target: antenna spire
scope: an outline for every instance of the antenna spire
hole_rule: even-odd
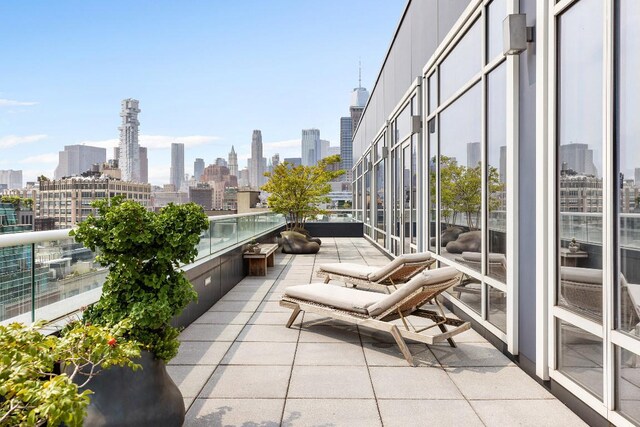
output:
[[[359,86],[357,87],[361,88],[362,87],[361,84],[361,61],[359,58]]]

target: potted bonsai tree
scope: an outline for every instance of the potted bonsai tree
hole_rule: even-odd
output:
[[[0,425],[45,425],[53,427],[63,423],[69,427],[82,426],[92,390],[86,388],[101,370],[115,365],[128,367],[135,370],[140,367],[131,360],[140,357],[140,349],[135,342],[123,339],[122,334],[126,329],[127,320],[112,328],[108,328],[74,322],[65,328],[65,332],[61,337],[41,334],[38,330],[45,322],[39,322],[29,326],[18,323],[0,327]],[[82,392],[74,381],[82,385]],[[62,369],[62,373],[57,367],[57,363]]]
[[[318,251],[320,243],[319,239],[312,239],[304,228],[307,218],[325,212],[320,206],[331,201],[327,195],[332,190],[329,182],[344,174],[345,170],[332,170],[331,166],[340,163],[340,155],[332,155],[321,160],[314,166],[295,166],[287,162],[277,165],[272,172],[264,174],[270,179],[261,189],[270,194],[266,201],[273,212],[284,214],[287,218],[286,231],[282,233],[283,241],[283,252],[292,253],[314,253]]]
[[[179,330],[169,323],[191,301],[198,297],[191,284],[180,269],[180,265],[194,261],[201,232],[208,228],[208,219],[197,204],[168,205],[156,213],[147,211],[141,204],[118,197],[94,202],[98,215],[89,217],[70,233],[76,240],[97,253],[96,261],[110,268],[99,301],[84,312],[83,320],[91,324],[109,326],[129,318],[130,324],[125,337],[139,343],[143,351],[139,361],[143,369],[135,373],[125,368],[110,369],[94,381],[93,388],[96,393],[88,410],[87,423],[91,425],[181,425],[184,418],[184,406],[181,394],[166,372],[165,363],[177,354]],[[106,416],[111,418],[104,422]]]

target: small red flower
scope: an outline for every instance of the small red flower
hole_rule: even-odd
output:
[[[110,347],[115,347],[117,344],[117,340],[113,337],[109,339],[107,343]]]

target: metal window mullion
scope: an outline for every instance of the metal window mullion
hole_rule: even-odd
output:
[[[487,182],[487,133],[488,129],[487,122],[487,74],[481,71],[481,106],[480,110],[481,120],[481,132],[480,136],[481,150],[481,198],[480,221],[479,225],[481,233],[481,314],[483,320],[488,321],[489,300],[488,302],[489,292],[483,277],[487,275],[487,265],[488,251],[487,236],[488,230],[487,225],[488,193]],[[482,37],[481,48],[481,59],[482,57],[481,69],[483,69],[486,61],[487,41],[487,7],[483,6],[479,24],[480,24]]]
[[[617,174],[614,159],[615,142],[613,137],[614,129],[614,48],[613,25],[613,0],[604,0],[603,5],[604,34],[603,65],[603,95],[605,116],[603,130],[604,152],[603,183],[603,244],[603,336],[603,363],[604,367],[603,384],[603,401],[608,409],[613,409],[615,405],[615,353],[611,338],[611,332],[614,326],[615,305],[614,300],[614,288],[618,282],[617,274],[614,270],[614,236],[615,228],[614,205],[617,205],[616,190]],[[610,178],[612,182],[605,182]]]
[[[507,263],[506,283],[507,287],[507,323],[506,327],[509,351],[515,355],[519,353],[519,326],[518,305],[519,297],[518,278],[519,266],[518,235],[519,231],[518,222],[519,169],[517,166],[519,158],[519,71],[520,57],[516,55],[508,55],[506,65],[507,69],[506,94],[506,115],[507,169],[506,173],[508,185],[506,192],[506,199],[507,213],[506,220],[507,242],[506,247],[508,256]],[[511,0],[507,6],[507,13],[519,13],[519,5],[517,0]]]

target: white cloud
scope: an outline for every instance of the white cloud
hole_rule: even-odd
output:
[[[183,143],[187,148],[197,146],[209,144],[221,139],[220,137],[214,136],[195,135],[189,136],[177,136],[153,135],[139,134],[139,144],[144,147],[146,147],[150,150],[165,149],[169,149],[172,143]],[[109,149],[117,146],[120,141],[116,138],[103,140],[87,140],[79,142],[79,144],[100,147]]]
[[[28,157],[20,161],[20,163],[56,163],[59,161],[59,157],[58,153],[45,153]]]
[[[31,106],[39,104],[36,102],[21,101],[6,99],[0,98],[0,107],[5,107],[26,106]]]
[[[23,136],[11,135],[0,137],[0,148],[7,148],[12,147],[18,145],[36,142],[47,138],[47,135],[41,134],[35,135],[29,135]]]

